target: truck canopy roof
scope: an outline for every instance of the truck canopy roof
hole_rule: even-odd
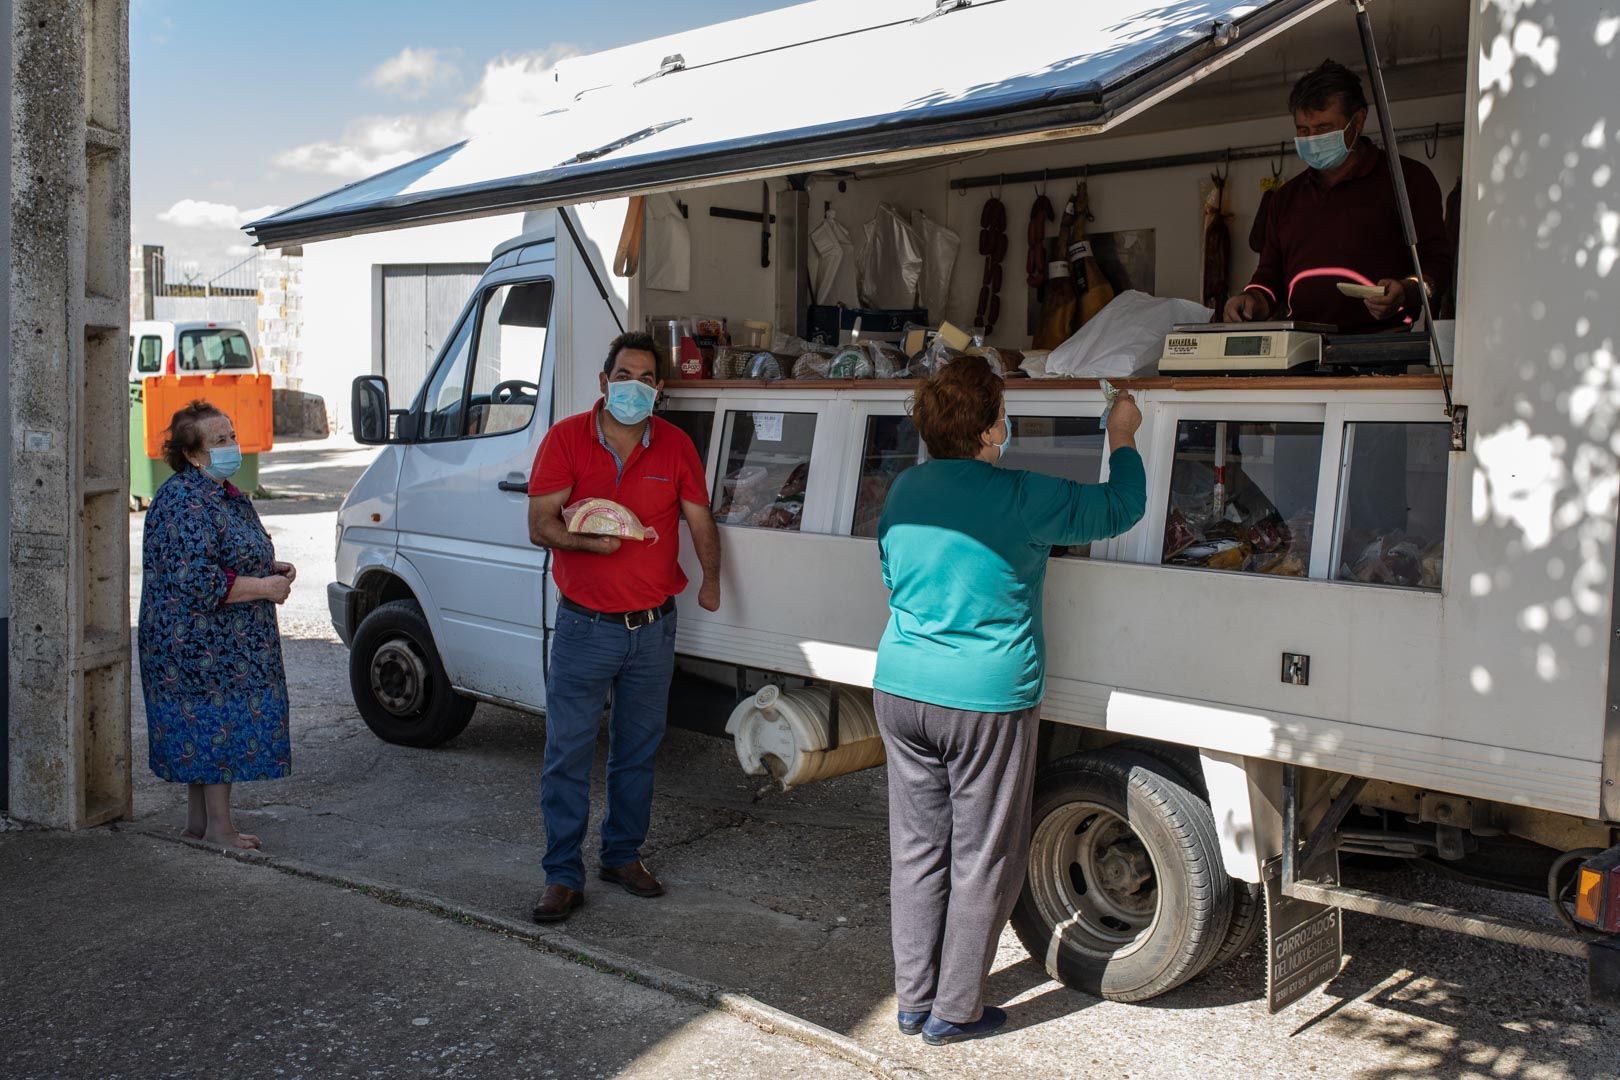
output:
[[[283,246],[356,233],[729,180],[788,174],[1102,132],[1162,97],[1212,72],[1334,0],[1140,0],[1076,4],[1069,0],[867,0],[820,1],[559,64],[550,106],[515,130],[478,136],[246,225],[257,244]]]

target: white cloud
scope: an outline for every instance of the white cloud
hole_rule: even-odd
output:
[[[553,70],[558,62],[579,53],[573,46],[560,45],[488,62],[477,86],[455,107],[430,112],[363,117],[351,122],[340,137],[296,146],[273,157],[276,166],[302,172],[324,174],[347,180],[362,178],[409,161],[468,137],[508,128],[555,105],[556,86]]]
[[[273,213],[278,207],[271,205],[242,209],[233,205],[187,198],[179,200],[168,209],[159,213],[156,218],[163,223],[183,228],[237,229],[242,225]]]
[[[397,55],[385,61],[370,73],[367,82],[376,89],[408,99],[420,99],[438,87],[455,81],[459,73],[455,65],[441,56],[435,48],[415,49],[407,47]]]

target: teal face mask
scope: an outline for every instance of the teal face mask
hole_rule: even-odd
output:
[[[652,413],[657,397],[657,391],[651,386],[638,380],[609,382],[606,397],[606,407],[615,419],[626,425],[636,425],[646,420]]]
[[[1348,125],[1343,130],[1310,136],[1295,138],[1296,151],[1305,164],[1311,168],[1322,171],[1332,170],[1340,165],[1348,158],[1350,150],[1345,137],[1349,129]]]
[[[228,446],[209,448],[210,463],[202,467],[204,472],[215,479],[221,481],[227,480],[241,468],[243,456],[238,444],[232,444]]]
[[[998,446],[998,452],[997,463],[1000,463],[1005,457],[1009,450],[1013,435],[1012,426],[1010,418],[1005,418],[1003,421],[1006,431],[1005,437]]]

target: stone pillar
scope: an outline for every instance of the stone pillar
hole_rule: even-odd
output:
[[[9,815],[66,829],[85,827],[129,816],[132,808],[129,723],[128,486],[129,163],[128,0],[8,0],[3,28],[11,47],[9,176],[11,219],[7,364],[10,393],[6,418],[10,522],[7,564],[10,594],[9,675]]]

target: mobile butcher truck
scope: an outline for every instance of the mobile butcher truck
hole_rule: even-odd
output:
[[[354,434],[384,448],[343,504],[331,604],[362,715],[382,739],[428,747],[455,737],[481,700],[539,712],[557,595],[525,526],[525,478],[548,423],[591,406],[607,343],[624,329],[651,327],[677,349],[662,415],[690,433],[703,455],[725,549],[724,605],[712,615],[681,597],[682,684],[708,688],[747,768],[793,784],[879,763],[867,692],[887,611],[873,532],[887,485],[925,455],[905,410],[915,375],[976,347],[1004,369],[1014,436],[1007,464],[1095,482],[1107,466],[1099,373],[1121,374],[1141,402],[1150,507],[1138,527],[1113,541],[1053,552],[1046,597],[1049,680],[1029,877],[1013,921],[1027,948],[1060,980],[1118,1000],[1149,1000],[1266,936],[1273,1008],[1336,974],[1345,910],[1585,957],[1595,1000],[1620,999],[1620,733],[1615,596],[1620,305],[1617,175],[1620,21],[1600,0],[1531,5],[1499,0],[1152,2],[825,0],[559,64],[549,104],[513,134],[473,139],[253,223],[256,242],[273,247],[524,209],[524,233],[501,245],[420,387],[355,380]],[[1433,173],[1458,247],[1455,295],[1425,296],[1410,331],[1370,339],[1304,323],[1212,327],[1205,306],[1249,281],[1251,230],[1266,187],[1297,172],[1288,88],[1325,56],[1356,63],[1373,103],[1366,131]],[[1342,884],[1340,853],[1416,858],[1551,899],[1538,926],[1370,893]],[[1108,292],[1144,311],[1197,310],[1141,347],[1093,348],[1151,323],[1109,318]],[[1389,203],[1417,255],[1404,182]]]

